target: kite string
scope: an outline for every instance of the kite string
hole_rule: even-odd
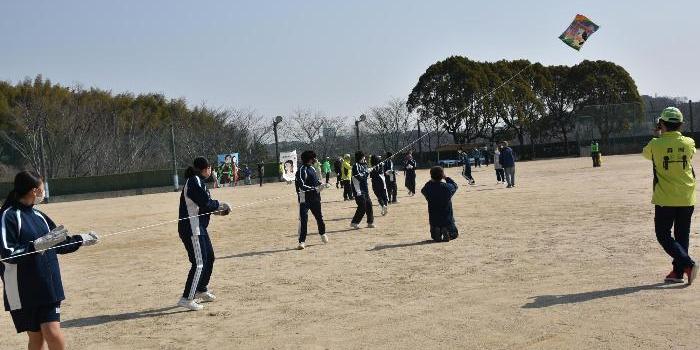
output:
[[[102,238],[138,231],[171,223],[187,220],[201,216],[213,214],[223,210],[217,210],[210,212],[177,219],[165,221],[153,224],[124,230],[102,235]],[[532,65],[532,62],[524,67],[512,76],[474,102],[478,103],[511,81]],[[10,258],[0,259],[1,262],[32,254],[41,253],[45,251],[82,243],[82,240],[58,245],[43,250],[28,252],[14,256]],[[433,131],[428,131],[411,142],[390,157],[389,157],[378,164],[381,164],[393,158],[424,138]],[[280,199],[288,196],[286,195],[280,196],[252,202],[242,205],[231,207],[230,210],[242,208],[265,202]],[[466,107],[445,121],[450,121],[466,111],[470,107]],[[293,193],[295,194],[316,191],[316,189],[311,190],[303,190]],[[377,166],[375,164],[370,170]]]
[[[133,232],[155,227],[190,219],[202,216],[210,215],[224,210],[222,208],[221,210],[217,210],[187,217],[170,220],[144,226],[123,230],[101,235],[101,239],[112,236]],[[13,259],[33,254],[40,253],[50,250],[82,243],[82,241],[75,241],[72,242],[56,245],[43,250],[34,251],[16,255],[9,258],[0,259],[0,262],[4,262]],[[230,210],[242,208],[265,202],[279,199],[287,196],[277,196],[279,197],[270,198],[241,205],[238,206],[230,207]]]

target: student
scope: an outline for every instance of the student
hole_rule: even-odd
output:
[[[374,194],[376,195],[378,202],[381,207],[381,215],[384,216],[388,213],[388,198],[387,187],[385,182],[384,169],[385,164],[381,162],[381,157],[376,155],[371,155],[371,162],[374,166],[370,172],[370,176],[372,184]]]
[[[505,178],[507,183],[507,188],[515,187],[515,157],[513,152],[506,141],[502,141],[500,151],[499,161],[501,165],[504,169]]]
[[[242,171],[244,178],[244,183],[245,185],[249,185],[251,184],[251,180],[252,170],[246,165],[243,166],[243,171]]]
[[[96,244],[100,238],[93,232],[71,236],[63,226],[58,226],[45,214],[34,207],[43,201],[45,192],[42,178],[34,172],[22,171],[15,176],[13,189],[8,195],[1,208],[2,242],[0,249],[0,258],[5,259],[0,266],[4,286],[3,290],[5,310],[9,311],[17,333],[28,332],[28,349],[66,349],[66,342],[60,326],[60,311],[61,303],[65,298],[57,255],[75,252],[81,247]]]
[[[505,183],[505,174],[499,158],[500,156],[501,155],[497,147],[494,151],[494,167],[496,174],[497,180],[497,184],[501,184]]]
[[[257,166],[258,170],[259,186],[261,187],[263,186],[264,172],[264,163],[258,163]]]
[[[344,191],[343,194],[344,200],[346,201],[354,199],[354,195],[351,184],[352,172],[352,167],[350,163],[350,154],[345,154],[343,159],[342,168],[341,166],[342,175],[341,177]]]
[[[672,265],[674,269],[665,277],[665,282],[672,283],[682,283],[684,274],[687,274],[687,284],[692,284],[698,272],[698,267],[689,255],[688,249],[692,215],[694,211],[696,181],[692,161],[696,151],[694,139],[682,135],[679,131],[683,123],[683,116],[680,110],[674,107],[669,107],[663,110],[658,126],[660,137],[651,140],[643,149],[643,156],[652,161],[654,174],[652,202],[655,206],[655,215],[654,219],[656,235],[658,241],[668,255],[673,258]],[[673,227],[673,236],[670,234]]]
[[[297,249],[301,250],[305,249],[305,241],[307,234],[308,210],[313,214],[316,220],[320,237],[323,243],[328,243],[328,239],[325,233],[325,222],[324,224],[321,208],[321,198],[320,193],[325,187],[318,178],[318,174],[314,167],[314,163],[317,163],[316,155],[314,151],[306,150],[301,155],[302,165],[297,171],[295,175],[295,184],[299,205],[299,214],[300,220],[298,245]]]
[[[343,162],[341,157],[337,157],[333,163],[334,167],[334,171],[336,174],[336,188],[340,188],[341,184],[341,180],[342,164]]]
[[[413,157],[411,152],[409,152],[406,157],[404,165],[405,171],[405,186],[408,190],[409,196],[413,196],[415,194],[416,182],[416,170],[417,164]]]
[[[393,159],[393,152],[387,152],[386,157],[383,164],[385,177],[389,203],[397,203],[397,189],[396,172],[394,166]]]
[[[458,152],[460,155],[463,161],[463,165],[462,176],[467,180],[470,185],[475,185],[475,181],[472,175],[470,159],[468,153],[462,152],[460,149]]]
[[[326,158],[323,163],[322,166],[322,171],[325,176],[325,183],[328,184],[329,184],[331,171],[331,163],[329,158]]]
[[[185,247],[191,265],[182,296],[177,305],[195,311],[204,309],[200,302],[210,302],[217,298],[208,290],[208,286],[215,258],[213,249],[207,230],[211,214],[218,215],[228,215],[232,209],[228,204],[212,199],[204,181],[211,174],[211,166],[205,158],[199,156],[185,172],[186,181],[180,196],[178,230],[179,236]]]
[[[443,168],[439,166],[435,166],[430,169],[431,180],[426,183],[421,191],[428,203],[428,207],[430,230],[432,239],[438,242],[447,242],[458,237],[458,230],[455,224],[453,213],[451,198],[456,192],[458,188],[457,184],[450,178],[445,176]]]
[[[368,192],[368,180],[369,174],[366,165],[366,157],[362,151],[358,151],[355,155],[356,162],[352,167],[352,189],[355,200],[357,204],[357,208],[351,223],[351,227],[358,229],[359,228],[359,224],[364,216],[367,215],[367,228],[375,228],[371,198]]]

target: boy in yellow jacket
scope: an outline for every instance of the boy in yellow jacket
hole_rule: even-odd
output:
[[[663,248],[673,259],[673,269],[664,280],[668,283],[682,283],[686,273],[689,286],[697,275],[698,269],[695,263],[688,254],[690,225],[695,203],[695,175],[692,165],[692,159],[696,151],[694,139],[682,136],[679,130],[683,123],[683,115],[676,107],[667,107],[662,113],[657,127],[661,136],[651,140],[643,150],[643,156],[653,162],[654,178],[652,203],[655,204],[655,228],[657,239]],[[673,226],[673,236],[670,234]]]
[[[345,201],[352,200],[354,199],[354,196],[351,185],[352,170],[352,166],[350,160],[350,154],[345,154],[343,158],[341,169],[341,181],[344,190],[343,195]]]

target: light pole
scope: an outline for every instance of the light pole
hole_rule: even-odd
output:
[[[360,134],[359,125],[361,122],[365,122],[366,118],[366,114],[362,114],[359,116],[359,120],[356,120],[355,123],[356,131],[357,151],[360,151]]]
[[[173,173],[173,182],[174,190],[175,192],[179,191],[179,180],[177,172],[176,148],[175,144],[175,140],[174,121],[171,121],[171,135],[172,151]]]
[[[276,117],[273,122],[273,126],[275,142],[275,148],[276,156],[277,166],[279,166],[280,160],[280,156],[278,144],[278,138],[277,125],[283,120],[282,116],[276,116]],[[279,174],[279,175],[281,179],[282,174]]]

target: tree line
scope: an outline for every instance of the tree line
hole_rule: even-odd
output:
[[[169,168],[173,167],[173,134],[175,142],[175,154],[178,167],[185,167],[197,154],[212,157],[219,153],[237,151],[245,161],[263,161],[267,156],[265,145],[270,142],[271,125],[262,121],[262,116],[250,109],[216,109],[205,106],[189,107],[184,99],[167,99],[161,94],[114,94],[109,91],[94,88],[86,89],[79,86],[68,87],[55,84],[41,76],[32,79],[26,79],[14,85],[7,82],[0,82],[0,136],[3,140],[0,155],[4,162],[36,170],[52,178],[100,175]]]

